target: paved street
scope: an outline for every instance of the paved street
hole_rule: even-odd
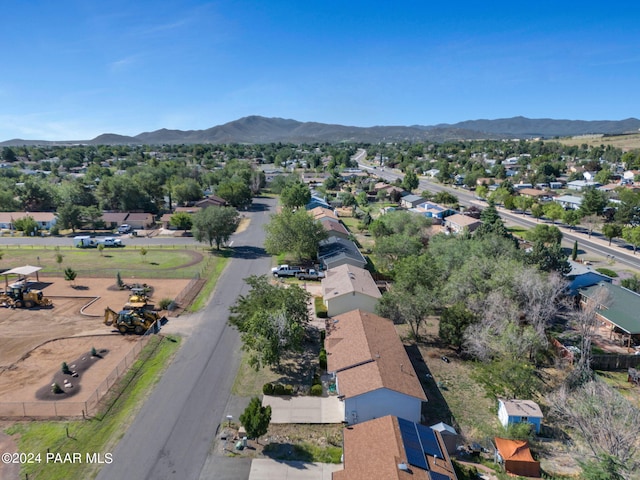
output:
[[[98,476],[98,480],[146,479],[160,480],[164,479],[191,480],[199,479],[212,445],[218,425],[226,417],[231,388],[241,357],[239,336],[236,330],[227,326],[228,309],[235,301],[238,295],[248,290],[242,279],[250,275],[268,273],[271,260],[263,251],[264,225],[268,220],[268,213],[275,205],[274,199],[254,199],[254,208],[245,214],[252,219],[248,229],[232,237],[235,255],[220,279],[210,302],[204,310],[188,319],[195,323],[192,334],[184,340],[184,344],[138,415],[113,452],[114,462],[104,467]],[[248,478],[248,466],[239,461],[236,468],[223,460],[212,457],[207,463],[207,474],[201,478],[233,478],[230,474],[235,471],[239,476],[235,478]]]

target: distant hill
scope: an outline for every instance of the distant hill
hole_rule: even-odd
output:
[[[132,137],[115,134],[103,134],[91,140],[81,141],[44,141],[15,139],[1,142],[0,146],[88,144],[92,145],[111,144],[187,144],[210,143],[214,144],[243,143],[254,144],[278,142],[289,143],[327,143],[358,142],[369,143],[411,141],[416,142],[441,142],[468,139],[489,139],[542,137],[546,138],[593,134],[618,134],[636,132],[640,129],[640,120],[633,118],[617,121],[597,121],[534,119],[519,117],[491,120],[474,120],[450,124],[440,124],[432,126],[387,126],[359,127],[311,122],[301,122],[289,119],[249,116],[204,130],[174,130],[162,129],[151,132],[145,132]]]

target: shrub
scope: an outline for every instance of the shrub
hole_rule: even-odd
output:
[[[124,284],[122,280],[120,272],[117,272],[116,277],[116,279],[117,285],[119,289],[123,289],[124,288]]]
[[[320,330],[320,340],[322,345],[324,345],[324,343],[326,336],[326,330]]]
[[[273,394],[276,395],[293,395],[293,385],[275,384],[273,386]]]
[[[71,374],[71,372],[66,362],[63,362],[61,368],[63,374]]]
[[[596,268],[596,271],[604,275],[608,276],[612,278],[616,278],[619,276],[618,275],[615,271],[605,268]]]
[[[321,384],[321,377],[317,373],[313,375],[312,385],[316,385]]]
[[[161,310],[165,310],[169,308],[169,307],[173,302],[173,300],[169,298],[164,298],[160,300],[158,305]]]
[[[96,351],[95,347],[92,347],[91,350],[91,356],[95,356],[94,357],[98,356],[97,349]]]
[[[315,297],[315,312],[317,317],[320,318],[327,318],[328,314],[326,306],[324,305],[322,297]]]
[[[56,383],[53,383],[51,387],[52,387],[52,392],[56,394],[58,394],[63,393],[63,389]]]
[[[319,365],[321,369],[326,370],[327,368],[327,354],[325,349],[321,349],[319,355]]]
[[[273,395],[274,391],[274,385],[270,383],[265,383],[262,388],[262,391],[264,395]]]
[[[322,396],[323,392],[323,388],[321,384],[314,384],[311,388],[311,396]]]

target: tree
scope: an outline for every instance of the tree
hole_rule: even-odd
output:
[[[232,207],[227,207],[211,206],[201,210],[193,215],[193,234],[197,241],[202,242],[208,242],[211,248],[215,242],[217,250],[220,250],[221,245],[227,242],[238,226],[240,221],[239,215],[236,209]]]
[[[543,207],[544,215],[551,219],[553,224],[559,219],[563,217],[564,209],[559,203],[554,202],[550,202]]]
[[[177,181],[177,183],[171,182],[172,184],[170,191],[174,201],[179,205],[185,205],[190,202],[194,202],[200,200],[203,196],[203,192],[202,188],[197,181],[188,178],[181,181]]]
[[[253,397],[246,408],[240,416],[239,419],[246,431],[248,436],[257,440],[259,437],[267,433],[271,418],[272,410],[270,405],[262,406],[260,399],[257,397]]]
[[[560,243],[562,239],[562,233],[559,228],[554,226],[550,226],[546,224],[539,224],[529,231],[529,239],[533,242],[542,242],[543,244],[552,245],[550,244]]]
[[[265,227],[266,232],[265,245],[266,251],[273,256],[283,253],[292,253],[297,260],[313,260],[317,258],[318,251],[320,242],[327,238],[327,233],[321,223],[317,221],[303,209],[295,211],[285,210],[278,214],[272,215],[271,220]]]
[[[580,222],[581,217],[578,211],[572,209],[568,209],[570,210],[565,210],[562,216],[562,221],[572,229]]]
[[[75,230],[81,228],[83,225],[82,212],[82,208],[81,206],[69,203],[70,204],[65,204],[58,208],[57,213],[58,220],[57,222],[62,229],[71,229],[74,234]]]
[[[625,480],[623,473],[625,466],[620,463],[617,458],[604,453],[597,456],[595,460],[581,461],[578,462],[582,469],[582,478],[585,480]]]
[[[477,196],[483,199],[486,199],[488,195],[489,191],[488,187],[485,185],[479,185],[476,189],[476,196]]]
[[[583,190],[582,201],[580,207],[581,216],[594,215],[601,216],[608,202],[606,193],[593,187],[590,187]]]
[[[148,249],[144,247],[141,247],[139,251],[140,254],[143,260],[144,261],[145,261],[147,253],[148,253]]]
[[[263,276],[251,276],[245,279],[250,288],[249,294],[239,296],[236,302],[230,309],[231,315],[229,319],[229,324],[236,327],[240,333],[244,349],[250,353],[250,364],[257,369],[265,365],[279,366],[282,357],[293,351],[297,351],[301,349],[306,326],[308,322],[308,303],[310,296],[305,290],[296,285],[285,286],[278,284],[271,284],[267,277]]]
[[[635,227],[623,227],[622,238],[634,247],[634,256],[639,245],[640,247],[640,226]]]
[[[575,240],[573,245],[571,257],[573,261],[575,261],[577,260],[578,252],[578,242],[579,241]]]
[[[585,215],[581,220],[581,224],[587,228],[589,238],[591,237],[593,230],[597,228],[597,227],[603,223],[601,217],[595,214]]]
[[[525,214],[528,209],[532,206],[534,202],[533,198],[527,196],[519,195],[514,198],[514,204],[516,208],[522,211],[523,215]]]
[[[536,372],[536,368],[530,363],[512,359],[506,358],[486,363],[481,363],[476,366],[475,376],[478,381],[483,384],[488,395],[494,398],[531,398],[540,390],[541,382]]]
[[[633,275],[632,277],[626,278],[621,280],[621,286],[637,293],[640,293],[640,277],[637,275]]]
[[[457,196],[454,195],[447,191],[443,190],[435,194],[433,198],[434,202],[444,205],[457,205],[459,201]]]
[[[467,327],[476,321],[475,315],[461,302],[458,302],[453,305],[444,309],[440,317],[438,337],[444,342],[459,349],[463,345],[464,333]]]
[[[77,272],[74,271],[71,267],[67,267],[64,271],[64,277],[66,281],[74,282],[77,276]]]
[[[193,222],[191,214],[184,212],[177,212],[172,215],[170,220],[170,224],[178,230],[184,230],[186,231],[192,229]]]
[[[623,231],[623,227],[616,223],[605,223],[602,228],[602,232],[605,237],[609,239],[609,246],[610,246],[613,238],[621,237]]]
[[[250,187],[239,179],[221,181],[216,190],[216,194],[228,202],[232,206],[238,208],[245,208],[252,204],[252,195]]]
[[[417,188],[419,185],[419,179],[415,172],[411,168],[405,175],[402,181],[402,187],[406,190],[410,192]]]
[[[25,234],[23,235],[32,236],[37,234],[39,228],[37,222],[29,215],[28,215],[14,221],[13,224],[16,230],[21,231]]]
[[[293,209],[306,205],[311,200],[311,194],[309,188],[304,184],[300,182],[297,182],[288,186],[283,189],[280,198],[282,203],[286,208]]]
[[[532,216],[538,220],[544,216],[544,208],[541,204],[537,203],[535,203],[530,207]]]
[[[83,224],[89,224],[94,231],[101,226],[104,227],[104,222],[102,218],[103,213],[96,205],[82,207],[81,214]]]
[[[550,272],[555,271],[563,274],[567,274],[572,270],[567,260],[567,256],[562,249],[560,242],[554,243],[548,245],[539,240],[534,243],[532,251],[526,255],[527,264],[534,265],[540,270],[544,272]]]

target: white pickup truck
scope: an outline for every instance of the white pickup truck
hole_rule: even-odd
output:
[[[286,265],[280,265],[271,269],[272,275],[276,277],[292,277],[297,275],[303,272],[301,267]]]
[[[296,277],[300,280],[317,280],[321,279],[325,277],[325,273],[317,270],[315,269],[308,269],[296,274]]]

